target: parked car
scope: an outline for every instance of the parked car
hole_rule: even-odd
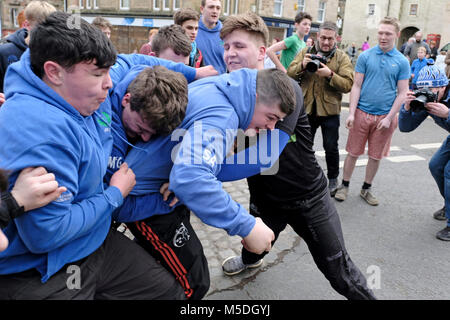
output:
[[[444,51],[448,52],[450,49],[450,43],[447,43],[447,44],[443,46],[440,50],[441,51],[439,52]]]

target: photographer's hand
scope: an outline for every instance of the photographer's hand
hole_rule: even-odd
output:
[[[319,68],[316,72],[316,74],[320,77],[330,77],[332,75],[332,71],[325,65],[326,64],[320,63],[321,64],[321,68]]]
[[[306,65],[313,60],[310,59],[311,54],[307,53],[307,55],[306,53],[302,63],[302,69],[304,70],[306,69]]]
[[[431,102],[426,104],[426,107],[429,113],[438,117],[442,118],[447,119],[449,115],[449,108],[445,105],[441,103],[433,102]]]
[[[412,101],[416,98],[413,91],[408,91],[406,95],[404,106],[405,110],[408,111],[410,110],[410,105],[411,101]]]

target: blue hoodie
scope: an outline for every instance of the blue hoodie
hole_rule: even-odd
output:
[[[24,39],[28,36],[28,30],[23,28],[18,30],[6,38],[6,42],[0,46],[0,92],[4,92],[4,79],[8,66],[13,63],[19,60],[21,56],[28,47]]]
[[[197,47],[202,53],[204,61],[204,65],[211,65],[221,74],[226,73],[227,70],[225,62],[223,58],[224,52],[223,42],[220,37],[220,31],[222,27],[221,21],[219,20],[216,25],[213,29],[209,29],[202,23],[202,16],[199,21],[199,26],[198,33],[196,39]]]
[[[8,274],[36,268],[42,275],[41,281],[45,282],[66,264],[82,259],[94,252],[103,243],[110,228],[112,211],[122,204],[123,199],[118,187],[104,187],[103,182],[113,141],[111,134],[111,103],[109,97],[102,103],[97,111],[91,116],[84,117],[31,71],[29,50],[26,50],[20,61],[10,66],[7,76],[6,101],[0,110],[0,157],[0,167],[11,171],[10,183],[13,185],[21,169],[31,166],[43,166],[50,172],[54,173],[59,184],[68,188],[57,200],[44,207],[30,211],[10,223],[4,230],[10,242],[9,248],[0,254],[0,274]],[[151,57],[140,55],[120,55],[115,65],[111,68],[110,73],[113,84],[119,82],[125,75],[133,64],[146,63]],[[40,132],[36,131],[38,122]]]
[[[254,112],[256,93],[256,82],[257,70],[242,69],[232,73],[200,80],[189,85],[189,99],[185,118],[177,130],[169,137],[158,137],[146,143],[139,143],[135,145],[141,149],[132,149],[128,154],[126,161],[136,174],[137,183],[131,194],[140,196],[149,193],[159,193],[160,186],[170,178],[170,188],[180,200],[184,204],[192,210],[203,222],[216,227],[224,229],[231,235],[247,236],[255,224],[255,219],[239,204],[234,201],[222,188],[221,182],[216,178],[220,171],[228,150],[233,143],[238,129],[244,129],[248,128]],[[126,200],[132,197],[128,196]]]
[[[422,59],[416,58],[411,65],[411,74],[414,74],[414,76],[412,80],[412,84],[416,84],[419,73],[422,68],[428,65],[428,62],[433,62],[433,60],[431,59],[424,58]]]
[[[122,120],[123,109],[122,104],[122,98],[126,93],[129,85],[138,75],[143,70],[150,65],[137,65],[130,69],[126,77],[119,83],[114,88],[111,94],[112,109],[113,110],[111,127],[113,132],[114,145],[108,163],[107,173],[105,176],[105,182],[109,183],[111,176],[119,169],[125,158],[130,148],[137,148],[128,142],[124,126]],[[121,222],[130,222],[140,220],[148,217],[139,216],[143,213],[148,214],[148,212],[163,214],[171,212],[174,207],[169,207],[172,197],[165,201],[160,193],[153,193],[142,198],[133,198],[126,202],[123,211],[127,213],[122,215],[122,208],[113,213],[114,220]],[[192,68],[186,66],[180,63],[174,63],[170,61],[152,57],[154,61],[150,61],[154,65],[161,65],[171,70],[182,73],[186,78],[188,82],[192,82],[195,76],[192,72]]]

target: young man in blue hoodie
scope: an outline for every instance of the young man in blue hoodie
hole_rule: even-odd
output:
[[[128,224],[139,243],[166,266],[182,284],[187,297],[194,299],[201,299],[209,288],[209,275],[207,263],[201,244],[190,224],[189,219],[191,209],[205,223],[224,229],[231,235],[240,235],[249,250],[255,252],[269,251],[273,233],[260,220],[250,215],[223,190],[218,179],[224,181],[233,179],[236,170],[236,166],[230,165],[227,174],[221,170],[225,157],[233,144],[238,129],[273,129],[277,121],[293,111],[295,100],[291,83],[284,73],[276,70],[260,71],[243,70],[238,73],[197,81],[189,85],[189,101],[184,119],[171,136],[158,136],[145,143],[139,143],[129,151],[126,160],[137,174],[138,183],[115,218],[122,222],[135,222]],[[160,186],[170,180],[170,189],[181,201],[173,208],[160,196]],[[280,144],[284,146],[289,138],[289,133],[279,131]],[[115,89],[113,96],[124,96],[126,90],[122,88],[122,94]],[[134,76],[130,73],[122,82],[129,83]],[[139,91],[128,88],[131,97]],[[144,96],[150,96],[155,93],[150,89]],[[155,203],[154,199],[159,197],[160,201]]]
[[[3,87],[3,83],[7,68],[11,64],[19,60],[24,51],[28,48],[29,38],[29,34],[35,25],[45,19],[45,17],[57,10],[54,6],[45,1],[38,1],[36,0],[29,3],[24,10],[25,21],[24,22],[24,28],[19,29],[14,33],[6,38],[6,42],[0,46],[0,92],[4,92]]]
[[[222,42],[220,38],[220,31],[222,27],[222,23],[219,19],[222,7],[220,0],[202,0],[200,10],[202,14],[199,23],[199,28],[196,40],[197,46],[203,54],[204,64],[207,65],[211,65],[221,74],[226,73],[226,66],[223,60],[223,51],[224,53]]]
[[[148,63],[153,57],[141,55],[120,56],[116,63],[116,51],[111,43],[102,32],[85,21],[61,12],[55,12],[33,30],[29,48],[18,63],[12,65],[7,78],[6,96],[7,100],[0,110],[0,125],[0,139],[0,166],[12,172],[9,181],[12,187],[20,171],[25,167],[40,165],[54,174],[58,183],[68,189],[56,201],[17,218],[3,230],[10,241],[10,247],[0,254],[0,299],[185,299],[184,292],[174,278],[138,245],[111,228],[112,211],[119,207],[136,182],[133,173],[125,163],[111,178],[109,186],[103,183],[113,139],[111,133],[111,101],[108,92],[129,70],[133,64]],[[198,73],[194,68],[192,79]]]

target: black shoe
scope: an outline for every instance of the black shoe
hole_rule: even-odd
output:
[[[444,207],[440,209],[433,214],[433,217],[434,219],[442,221],[447,220],[445,213],[445,205]]]
[[[450,241],[450,227],[447,226],[447,227],[437,233],[436,236],[439,239],[445,241]]]

